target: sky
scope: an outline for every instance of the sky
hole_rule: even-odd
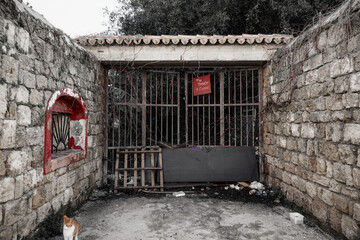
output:
[[[42,15],[54,26],[62,30],[71,37],[73,37],[102,32],[107,29],[104,25],[107,21],[103,13],[106,6],[109,10],[113,10],[117,4],[117,0],[24,0],[24,2],[29,4],[36,11]]]

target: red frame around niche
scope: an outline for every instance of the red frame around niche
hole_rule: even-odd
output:
[[[88,113],[84,102],[80,96],[77,92],[70,88],[63,88],[53,93],[48,101],[45,114],[44,153],[44,160],[43,162],[44,174],[48,173],[82,159],[87,157],[87,153],[88,137],[87,133],[88,127]],[[70,139],[70,148],[79,150],[61,157],[52,158],[51,148],[52,132],[52,112],[58,112],[71,113],[70,121],[82,120],[82,119],[86,120],[85,129],[85,149],[83,149],[79,146],[75,146],[73,139]]]

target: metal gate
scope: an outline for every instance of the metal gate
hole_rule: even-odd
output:
[[[193,147],[204,146],[208,147],[221,146],[253,146],[259,149],[259,121],[261,109],[261,77],[259,68],[199,69],[168,69],[164,70],[150,69],[130,69],[112,68],[107,71],[108,95],[108,134],[107,138],[108,144],[108,174],[114,174],[119,167],[115,166],[116,158],[116,152],[128,150],[142,151],[146,154],[145,150],[162,148]],[[193,96],[193,78],[210,74],[211,94],[199,96]],[[139,179],[134,173],[126,174],[128,178],[132,175],[132,180],[144,183],[144,179]],[[123,170],[128,168],[134,169],[134,162],[130,161]],[[128,187],[127,179],[123,179],[123,185]],[[145,161],[152,157],[144,155]],[[125,160],[120,158],[120,165]],[[154,174],[149,171],[148,175]]]

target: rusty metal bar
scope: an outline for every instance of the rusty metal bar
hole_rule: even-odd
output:
[[[217,131],[216,132],[217,127],[216,120],[217,107],[215,107],[216,101],[216,85],[217,81],[216,74],[214,74],[214,102],[213,104],[214,108],[213,106],[214,114],[214,128],[213,126],[214,130],[214,145],[217,145],[216,133]]]
[[[179,146],[180,142],[180,74],[178,74],[177,89],[177,143]],[[187,122],[187,117],[185,121]],[[186,86],[185,87],[186,89]],[[187,106],[186,107],[187,109]]]
[[[192,145],[194,145],[194,128],[193,124],[194,120],[194,107],[191,107],[192,115],[191,113],[192,117],[192,121],[191,122],[192,126],[191,130],[192,128]],[[191,83],[191,89],[192,89],[191,93],[192,105],[194,104],[193,87],[193,86]],[[193,75],[192,73],[192,78],[190,79],[193,79]]]
[[[155,144],[157,144],[158,126],[158,116],[157,112],[158,108],[156,106],[155,108]],[[156,86],[155,93],[156,105],[158,102],[158,77],[157,79],[158,74],[156,74],[155,77]]]
[[[228,144],[230,147],[231,143],[231,105],[230,107],[231,101],[231,92],[230,88],[231,84],[230,78],[231,73],[229,71],[228,73],[228,86],[227,84],[228,92],[228,105],[227,103],[228,109],[228,136],[229,134],[228,139]]]
[[[146,128],[147,117],[146,110],[146,106],[147,86],[147,82],[146,80],[147,78],[145,70],[143,73],[142,71],[142,107],[141,105],[142,111],[142,147],[145,147],[146,145],[146,131],[147,133]]]
[[[150,118],[149,123],[150,127],[149,134],[149,138],[152,139],[152,122],[153,124],[152,117],[152,109],[153,111],[152,107],[147,108],[149,109],[150,113]],[[152,102],[152,90],[153,92],[152,87],[152,73],[148,74],[150,75],[150,81],[149,88],[150,94],[150,98],[148,102],[151,104]],[[151,139],[149,143],[151,146]]]
[[[174,107],[171,107],[171,144],[174,145]],[[171,81],[171,103],[173,106],[174,100],[174,74],[172,74]]]
[[[124,163],[124,168],[127,168],[128,166],[128,155],[127,150],[125,150],[126,154],[125,152]],[[125,169],[124,174],[124,184],[123,182],[124,187],[127,187],[127,172]]]
[[[155,175],[154,170],[151,170],[151,186],[155,186]],[[154,165],[154,154],[152,151],[151,156],[151,168],[152,168],[156,167]]]
[[[189,134],[189,129],[188,124],[189,126],[188,120],[189,122],[188,109],[189,109],[188,104],[188,75],[189,74],[185,73],[185,129],[186,127],[185,136],[186,146],[190,145],[189,144],[189,139],[188,132]]]
[[[114,184],[114,193],[117,193],[117,190],[116,190],[118,186],[118,179],[119,173],[117,169],[118,169],[119,165],[119,153],[120,152],[116,151],[116,156],[115,169]]]
[[[224,131],[225,133],[224,126],[224,72],[220,72],[220,145],[222,146],[226,145],[224,143]]]
[[[169,111],[168,107],[165,107],[166,118],[165,127],[166,127],[165,132],[166,136],[165,141],[168,142],[169,130],[169,125],[168,127],[169,122],[168,119],[169,121],[168,116],[169,118],[168,114],[169,115],[168,109]],[[169,92],[169,74],[166,74],[166,100],[166,104],[168,104]]]
[[[240,146],[243,146],[243,128],[242,113],[243,109],[241,105],[240,110],[240,136],[241,134],[240,139]],[[243,101],[242,96],[242,70],[240,70],[240,79],[239,77],[240,81],[240,103],[244,102]]]
[[[203,119],[203,127],[202,131],[203,145],[205,145],[205,106],[201,107],[203,108],[203,113],[202,111]],[[205,97],[203,94],[203,99],[202,103],[205,105],[207,104],[204,104],[205,100],[204,101]]]
[[[244,107],[246,108],[246,146],[249,146],[249,123],[248,110],[248,106]],[[248,103],[248,70],[246,70],[246,82],[245,80],[246,86],[246,103]]]
[[[256,118],[256,114],[255,115],[254,117],[254,113],[254,112],[257,113],[254,111],[254,107],[252,106],[251,105],[252,115],[253,115],[252,119],[253,123],[252,124],[252,146],[255,146],[255,123],[254,118],[255,116]],[[254,95],[254,70],[251,70],[252,78],[252,102],[254,103],[255,98]]]
[[[159,176],[160,174],[160,183],[161,191],[162,193],[164,189],[163,174],[163,166],[162,159],[162,155],[161,148],[158,156],[159,164],[160,171]]]
[[[124,109],[125,109],[124,114],[124,135],[123,133],[124,137],[124,146],[128,145],[127,144],[127,130],[129,129],[127,125],[127,107],[128,109],[127,105]],[[127,73],[128,72],[125,72],[124,89],[125,94],[124,97],[124,101],[127,102],[127,83],[129,76]]]
[[[258,70],[258,87],[259,91],[258,95],[259,109],[259,124],[258,129],[259,133],[259,140],[258,144],[259,150],[259,165],[260,177],[260,181],[264,181],[264,175],[263,148],[263,102],[262,93],[263,95],[263,82],[262,71],[260,70]]]
[[[145,156],[144,149],[142,149],[141,158],[141,186],[145,186],[145,168],[144,170],[145,166]]]
[[[134,177],[133,181],[134,183],[134,187],[138,186],[137,185],[137,169],[138,171],[137,166],[137,153],[135,153],[134,156],[134,172],[133,177]]]
[[[234,146],[237,146],[237,110],[236,112],[237,108],[236,105],[234,108]],[[234,79],[233,77],[234,84],[234,88],[233,86],[234,92],[234,102],[235,104],[237,103],[236,92],[236,72],[234,69]]]
[[[160,107],[160,128],[161,126],[160,133],[160,141],[163,141],[163,107]],[[161,97],[160,104],[163,104],[163,73],[161,73],[160,85],[161,85],[160,89],[161,93]]]

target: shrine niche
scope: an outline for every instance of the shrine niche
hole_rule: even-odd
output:
[[[77,92],[70,88],[63,88],[53,93],[47,104],[45,116],[45,130],[44,153],[44,172],[45,174],[85,158],[87,154],[87,139],[88,119],[88,115],[86,107],[81,97]]]

